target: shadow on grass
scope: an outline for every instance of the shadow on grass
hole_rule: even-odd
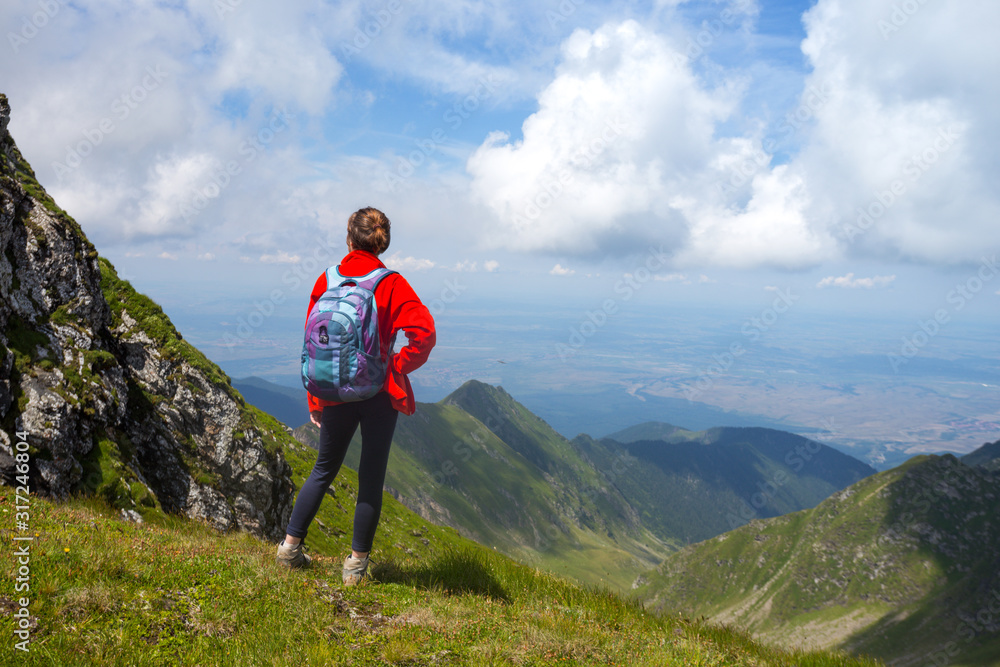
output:
[[[511,597],[489,570],[483,557],[467,550],[449,551],[429,562],[416,565],[403,564],[390,560],[374,564],[372,575],[376,580],[387,583],[399,583],[420,588],[441,590],[447,594],[471,594],[485,596],[507,603],[511,601]]]

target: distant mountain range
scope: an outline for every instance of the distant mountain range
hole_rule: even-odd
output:
[[[687,548],[667,558],[655,573],[643,577],[637,593],[652,608],[706,616],[717,622],[735,625],[782,644],[816,648],[838,648],[879,657],[895,665],[1000,665],[1000,475],[988,469],[997,462],[998,442],[968,456],[982,465],[967,465],[950,455],[917,457],[899,467],[868,478],[832,496],[812,509],[754,523]]]
[[[273,416],[283,423],[293,428],[309,421],[309,415],[306,399],[307,394],[304,388],[300,387],[296,388],[286,387],[272,383],[258,377],[252,376],[233,380],[232,385],[247,401],[261,409],[262,404],[268,407],[264,411]]]
[[[960,458],[966,465],[981,467],[992,471],[1000,471],[1000,441],[992,443],[987,443],[978,449]]]
[[[386,483],[395,496],[429,520],[458,528],[470,537],[514,556],[586,581],[629,589],[636,577],[682,546],[719,534],[753,520],[811,507],[838,490],[876,472],[873,468],[833,449],[799,436],[765,428],[718,428],[696,433],[668,424],[646,423],[598,441],[583,434],[570,442],[500,388],[471,380],[437,404],[420,403],[416,415],[399,420]],[[248,400],[267,395],[266,381],[234,381]],[[315,445],[319,430],[306,423],[294,431],[300,440]],[[277,410],[287,399],[287,390],[273,389],[273,403],[257,403],[265,411]],[[352,447],[344,464],[356,468],[361,449]]]

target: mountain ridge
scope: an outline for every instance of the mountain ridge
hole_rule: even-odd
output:
[[[801,647],[837,647],[855,653],[867,653],[899,665],[922,664],[929,656],[952,652],[941,664],[994,664],[975,656],[991,655],[990,660],[1000,660],[1000,615],[991,615],[976,633],[968,634],[980,610],[1000,605],[1000,569],[1000,495],[995,474],[963,464],[952,455],[915,457],[905,464],[863,480],[835,494],[812,509],[754,522],[728,533],[688,547],[671,556],[644,580],[636,593],[651,607],[709,616],[712,620],[741,627],[764,639]]]
[[[276,421],[244,402],[223,372],[183,338],[160,307],[119,277],[111,263],[99,255],[78,224],[47,195],[7,130],[11,111],[5,95],[0,95],[0,361],[0,472],[8,485],[14,481],[15,465],[11,432],[26,433],[29,444],[28,478],[30,490],[62,499],[77,493],[98,493],[131,517],[146,511],[178,512],[208,521],[221,530],[241,528],[262,536],[278,537],[291,510],[294,489],[280,443],[288,437]]]
[[[436,404],[419,403],[414,417],[399,420],[386,482],[394,496],[429,520],[443,523],[513,556],[592,583],[611,583],[620,590],[629,590],[643,570],[651,568],[671,552],[690,542],[720,533],[760,515],[749,505],[758,489],[752,486],[741,494],[729,487],[755,465],[763,470],[748,478],[764,484],[779,474],[775,492],[791,510],[811,506],[839,487],[816,479],[797,479],[796,472],[756,452],[748,464],[735,467],[729,477],[717,483],[718,471],[710,471],[678,485],[683,476],[669,476],[630,447],[690,449],[693,454],[722,451],[713,444],[640,442],[629,445],[581,436],[569,442],[500,387],[470,380]],[[827,456],[851,458],[793,434],[779,434],[795,444],[807,443]],[[317,429],[306,424],[295,431],[300,441],[316,443]],[[852,458],[857,469],[848,482],[875,471]],[[706,436],[670,426],[671,435],[692,439]],[[356,466],[360,456],[358,447],[349,449],[344,465]],[[737,437],[724,429],[711,432],[709,441]],[[733,445],[729,448],[754,452],[751,446]],[[689,489],[693,500],[680,498]]]

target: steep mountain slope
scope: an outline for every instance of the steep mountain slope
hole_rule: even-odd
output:
[[[836,494],[813,509],[754,523],[675,553],[637,591],[651,608],[679,610],[743,627],[763,637],[791,645],[840,648],[874,655],[898,665],[993,664],[1000,660],[1000,497],[997,475],[965,465],[951,456],[918,457],[898,468],[870,477]]]
[[[875,472],[870,466],[826,446],[790,433],[762,428],[715,428],[702,432],[693,432],[669,425],[648,423],[615,435],[629,440],[623,442],[608,438],[597,441],[587,436],[578,436],[573,443],[601,466],[613,460],[634,462],[616,476],[615,485],[642,517],[644,524],[660,535],[668,535],[687,543],[701,541],[743,525],[753,519],[771,517],[814,506],[831,494]],[[658,440],[637,439],[657,433],[663,436]]]
[[[977,466],[994,471],[1000,471],[1000,441],[992,443],[988,443],[961,458],[962,462],[971,466]]]
[[[576,455],[574,463],[583,473],[559,471],[559,459],[549,447],[565,447],[566,441],[553,443],[556,437],[546,434],[543,423],[499,389],[483,385],[481,397],[485,424],[448,398],[437,404],[420,403],[414,416],[399,418],[386,483],[394,496],[429,520],[458,528],[463,534],[515,557],[587,582],[627,588],[638,573],[657,565],[670,549],[643,528],[633,510],[599,474]],[[536,427],[545,437],[520,442],[546,470],[525,457],[488,427],[501,421],[522,421],[521,425],[509,425],[510,432],[525,433]],[[314,444],[318,430],[310,424],[295,431],[298,438]],[[360,454],[357,434],[344,465],[356,468]],[[588,474],[586,482],[566,483],[566,477],[578,480]]]
[[[45,193],[7,131],[10,111],[6,98],[0,94],[0,419],[0,467],[5,484],[24,481],[14,462],[15,433],[25,434],[29,447],[28,478],[30,490],[62,499],[76,492],[98,492],[123,511],[161,509],[207,520],[219,529],[242,528],[259,535],[278,536],[291,509],[293,491],[289,467],[280,452],[280,442],[290,440],[278,424],[244,402],[223,372],[184,340],[160,308],[119,278],[111,264],[99,256],[74,220]]]

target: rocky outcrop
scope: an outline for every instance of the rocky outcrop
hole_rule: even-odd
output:
[[[5,484],[15,483],[14,433],[25,433],[30,446],[29,478],[32,491],[61,499],[77,493],[98,493],[127,514],[159,509],[202,519],[221,529],[242,529],[271,538],[279,537],[290,513],[294,490],[281,448],[290,438],[278,423],[246,404],[221,370],[185,341],[159,307],[120,279],[109,261],[100,258],[77,224],[44,192],[7,131],[11,111],[5,97],[0,95],[0,404],[0,466]]]

